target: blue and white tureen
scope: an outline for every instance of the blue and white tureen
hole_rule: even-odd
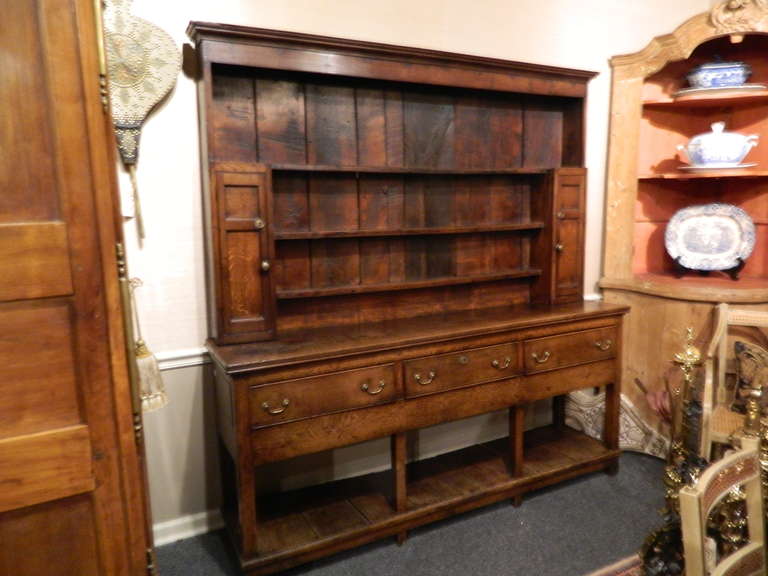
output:
[[[687,145],[678,145],[677,149],[685,154],[689,162],[693,167],[708,168],[730,168],[739,167],[742,161],[750,150],[757,145],[759,136],[755,134],[751,135],[744,135],[734,132],[728,132],[724,130],[725,122],[716,122],[711,125],[712,131],[697,135],[690,140]]]
[[[742,62],[714,62],[704,64],[695,68],[689,73],[687,77],[690,84],[693,88],[704,89],[734,87],[743,86],[751,73],[750,66]]]

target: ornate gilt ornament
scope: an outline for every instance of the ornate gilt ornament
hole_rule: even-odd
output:
[[[104,31],[111,104],[118,147],[123,163],[130,173],[134,189],[134,198],[137,226],[140,239],[145,238],[138,195],[136,189],[135,168],[138,158],[139,139],[142,126],[150,112],[174,87],[181,65],[180,52],[170,35],[152,23],[132,15],[130,11],[132,0],[104,0]]]
[[[711,11],[710,20],[717,33],[723,34],[730,33],[742,33],[760,30],[764,30],[768,24],[768,0],[725,0],[719,4]]]

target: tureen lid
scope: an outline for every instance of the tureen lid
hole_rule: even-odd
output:
[[[716,61],[702,64],[692,69],[691,72],[702,70],[707,70],[725,68],[738,67],[749,68],[749,65],[743,62],[738,61],[726,62],[718,62]]]
[[[710,136],[714,134],[718,135],[729,134],[737,134],[739,133],[729,132],[725,131],[726,122],[722,121],[718,121],[720,122],[715,122],[710,125],[712,131],[704,133],[698,134],[693,138],[697,138],[706,136]]]

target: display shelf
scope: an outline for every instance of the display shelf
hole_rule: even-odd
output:
[[[390,503],[392,499],[392,474],[390,470],[292,491],[257,496],[261,522],[258,548],[260,556],[270,556],[289,549],[301,548],[335,535],[351,532],[391,519],[396,513]]]
[[[748,106],[768,104],[768,90],[743,90],[733,89],[728,91],[716,92],[708,92],[685,95],[675,98],[643,101],[643,106],[647,108],[676,109],[707,108],[723,108],[735,106]]]
[[[352,294],[371,293],[376,292],[415,289],[506,280],[515,279],[535,278],[542,274],[542,270],[533,268],[525,268],[516,270],[487,274],[441,277],[412,281],[371,284],[364,284],[345,286],[336,286],[293,289],[277,289],[277,299],[283,299],[308,298]]]
[[[638,177],[639,180],[685,180],[704,179],[727,178],[759,178],[768,176],[768,170],[742,169],[733,169],[711,170],[699,172],[686,172],[682,171],[676,172],[667,172],[655,174],[643,174]]]
[[[497,224],[470,226],[426,227],[410,229],[386,230],[313,231],[276,231],[275,240],[301,240],[335,238],[393,237],[402,236],[449,235],[460,235],[465,234],[537,231],[545,227],[543,220],[523,223]]]
[[[591,318],[605,319],[600,313],[602,306],[597,302],[551,306],[507,305],[502,307],[426,315],[405,319],[382,322],[365,322],[344,327],[344,338],[339,338],[339,327],[331,327],[315,331],[310,337],[303,329],[284,333],[285,341],[260,342],[255,344],[242,344],[216,348],[210,351],[215,360],[230,367],[231,374],[280,367],[297,361],[312,362],[338,356],[358,355],[374,347],[381,347],[396,340],[398,346],[414,346],[435,339],[467,338],[513,330],[527,329],[544,319],[555,324],[564,322],[578,314],[586,314]]]
[[[397,167],[344,165],[308,164],[292,164],[279,163],[271,165],[274,171],[297,172],[314,173],[312,172],[383,174],[424,175],[537,175],[546,173],[552,169],[544,167],[479,168],[474,169],[464,168]]]
[[[700,302],[757,303],[765,303],[768,292],[768,279],[743,277],[735,281],[723,274],[715,273],[707,277],[698,276],[693,270],[680,278],[671,273],[663,274],[644,274],[622,279],[604,278],[599,282],[600,288],[618,290],[661,297],[673,300]]]
[[[608,468],[614,463],[620,451],[607,449],[598,441],[571,429],[558,431],[549,426],[525,433],[525,462],[522,476],[514,477],[509,474],[507,453],[509,442],[507,438],[474,446],[410,464],[407,471],[407,509],[397,513],[392,506],[393,474],[387,471],[285,493],[260,496],[259,557],[243,561],[243,568],[256,574],[281,570],[318,557],[323,549],[332,546],[337,550],[343,550],[462,512],[514,497],[570,478]]]

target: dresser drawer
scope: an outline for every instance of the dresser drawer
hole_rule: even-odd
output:
[[[411,360],[405,362],[405,389],[406,397],[412,397],[511,377],[519,372],[518,346],[515,342],[487,347],[470,349],[455,353],[439,355]]]
[[[533,373],[602,360],[611,358],[615,356],[617,338],[615,326],[585,331],[565,334],[556,336],[529,340],[524,343],[524,358],[526,373]]]
[[[284,381],[251,388],[249,394],[250,421],[252,426],[259,427],[351,409],[360,408],[393,401],[397,396],[394,364],[383,365]]]

